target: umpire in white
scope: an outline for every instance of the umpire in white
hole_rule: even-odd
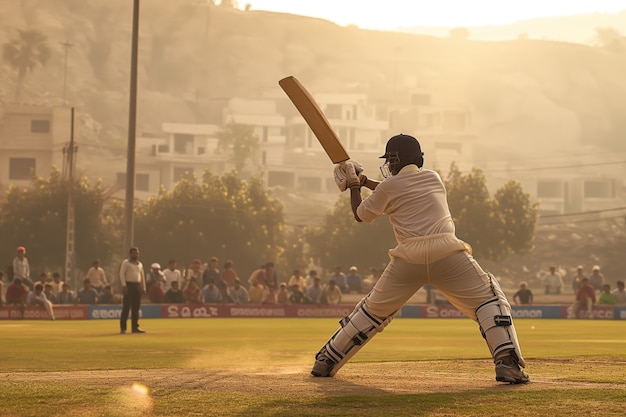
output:
[[[120,281],[122,286],[123,296],[123,306],[120,321],[120,333],[125,334],[127,330],[127,321],[130,310],[131,316],[131,328],[132,333],[146,333],[140,328],[138,323],[141,298],[146,291],[145,275],[142,263],[138,260],[139,256],[139,249],[133,246],[129,251],[129,258],[124,260],[121,265],[120,272]]]

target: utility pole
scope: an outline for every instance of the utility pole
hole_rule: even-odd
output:
[[[128,135],[126,182],[125,205],[125,247],[123,253],[126,254],[130,247],[134,246],[134,196],[135,174],[136,123],[137,82],[138,31],[139,29],[139,0],[134,0],[132,34],[131,57],[130,95],[129,112]]]
[[[76,161],[74,156],[77,151],[77,147],[74,142],[74,106],[71,109],[71,116],[70,145],[63,148],[64,160],[64,178],[68,186],[67,216],[66,237],[66,258],[65,281],[69,283],[71,287],[76,288],[76,283],[73,282],[74,278],[75,258],[75,215],[73,198],[74,180],[74,169]]]
[[[66,102],[66,90],[67,72],[67,68],[68,52],[69,48],[73,46],[73,44],[66,40],[65,42],[61,42],[65,50],[64,67],[64,71],[63,92],[63,103],[65,106]]]

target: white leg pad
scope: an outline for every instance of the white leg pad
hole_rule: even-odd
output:
[[[503,293],[495,277],[490,275],[490,277],[495,296],[481,304],[476,310],[476,315],[480,328],[482,334],[485,339],[493,357],[494,361],[505,352],[511,352],[521,367],[525,367],[525,362],[522,356],[521,351],[513,323],[510,306]]]
[[[386,318],[382,318],[375,316],[368,312],[362,300],[355,308],[353,312],[339,322],[341,326],[320,350],[316,355],[316,360],[311,373],[313,376],[331,377],[374,336],[379,332],[382,332],[392,319],[393,315]]]

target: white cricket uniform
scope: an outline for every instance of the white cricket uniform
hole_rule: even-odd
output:
[[[380,317],[388,317],[396,312],[426,283],[433,283],[454,306],[476,321],[475,309],[498,292],[502,301],[506,299],[500,288],[492,286],[488,275],[473,258],[466,243],[456,237],[454,224],[448,207],[445,188],[439,175],[431,170],[420,170],[414,165],[407,165],[397,174],[384,180],[358,207],[357,214],[364,222],[371,223],[376,218],[385,214],[389,217],[398,245],[389,251],[391,261],[364,301],[368,311]]]

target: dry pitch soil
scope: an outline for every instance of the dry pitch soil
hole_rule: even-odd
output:
[[[310,367],[288,367],[274,366],[268,370],[266,366],[216,370],[176,369],[80,371],[0,374],[0,378],[6,382],[36,382],[74,384],[85,386],[122,387],[137,383],[147,387],[152,391],[167,390],[191,390],[272,395],[324,396],[347,395],[386,395],[474,391],[480,390],[507,389],[533,390],[571,388],[613,388],[626,389],[626,384],[614,384],[583,382],[578,377],[585,367],[585,363],[554,359],[556,360],[531,360],[528,369],[531,379],[531,384],[517,385],[497,383],[494,378],[493,364],[488,360],[365,363],[361,362],[349,363],[333,378],[316,378],[309,375]],[[615,369],[616,363],[594,361],[586,365],[593,366],[597,373],[598,368]]]

